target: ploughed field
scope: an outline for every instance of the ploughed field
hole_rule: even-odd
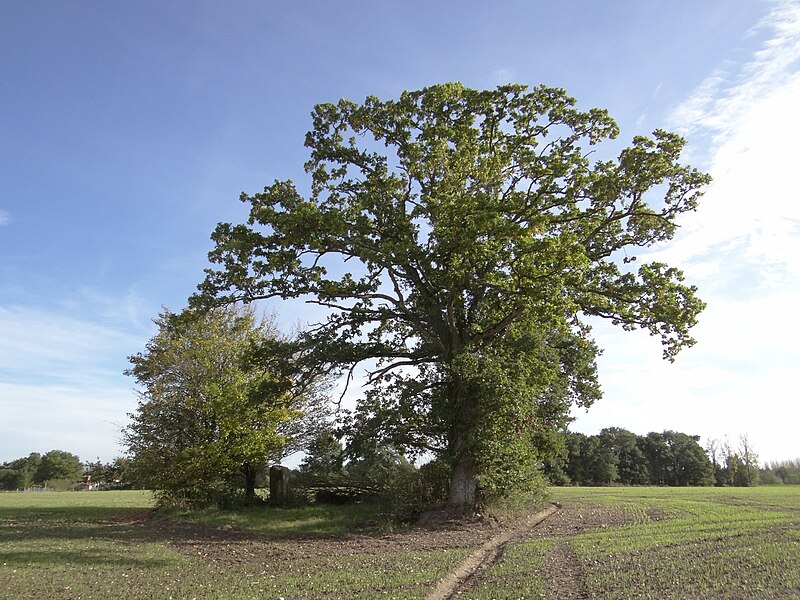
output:
[[[207,512],[153,517],[147,492],[0,493],[0,598],[424,598],[441,580],[487,540],[502,533],[504,527],[494,522],[389,531],[367,507],[316,507],[301,509],[251,509],[239,513]],[[800,486],[748,488],[553,488],[551,496],[562,507],[537,527],[524,529],[457,589],[458,598],[800,598]]]
[[[554,598],[753,599],[800,598],[800,486],[748,488],[553,488],[551,498],[563,507],[520,541],[507,547],[502,557],[484,573],[480,582],[462,598]]]

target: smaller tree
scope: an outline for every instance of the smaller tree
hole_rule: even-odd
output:
[[[39,453],[33,452],[27,457],[23,457],[6,463],[0,467],[0,489],[11,491],[12,490],[20,490],[32,486],[42,458]]]
[[[734,485],[738,486],[747,487],[758,485],[760,479],[759,470],[758,456],[753,447],[746,434],[741,434],[739,442],[738,454],[739,460],[739,467],[737,471],[737,475],[734,481]]]
[[[758,484],[760,479],[758,457],[746,435],[741,435],[738,448],[734,448],[726,437],[720,448],[721,464],[717,478],[718,485],[722,485],[742,487],[750,487]]]
[[[72,484],[76,483],[80,478],[84,471],[83,465],[79,457],[71,453],[60,450],[51,450],[42,456],[34,477],[34,482],[41,484],[58,480]]]
[[[723,464],[723,447],[719,439],[713,438],[709,438],[706,443],[705,450],[712,464],[712,472],[715,486],[724,486],[726,482],[726,470]]]
[[[139,482],[157,489],[161,503],[200,506],[231,502],[238,493],[234,482],[243,481],[245,497],[255,499],[256,476],[268,460],[279,461],[301,436],[295,423],[314,412],[320,405],[320,398],[305,388],[305,394],[298,394],[283,355],[289,343],[280,339],[273,322],[256,318],[252,309],[231,306],[201,313],[187,312],[177,315],[165,310],[156,321],[160,331],[148,343],[146,351],[129,358],[133,366],[128,372],[143,388],[138,408],[124,432],[124,439],[133,458],[133,471]]]

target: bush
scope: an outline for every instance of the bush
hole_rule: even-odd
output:
[[[396,521],[409,522],[416,520],[419,516],[425,512],[441,508],[446,504],[448,496],[452,469],[446,461],[438,459],[424,465],[418,469],[399,471],[396,477],[387,483],[379,499],[383,504],[388,515]]]
[[[57,478],[55,479],[50,479],[44,482],[44,484],[48,490],[57,491],[72,491],[76,489],[76,483],[75,479],[71,478]]]

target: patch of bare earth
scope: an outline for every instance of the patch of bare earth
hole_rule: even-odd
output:
[[[557,507],[553,506],[534,515],[519,521],[505,531],[490,538],[477,550],[471,554],[452,572],[448,576],[441,580],[435,589],[427,596],[425,600],[446,600],[457,596],[459,591],[474,584],[474,580],[479,579],[485,571],[499,559],[506,545],[514,539],[526,536],[530,529],[537,526],[555,511]]]
[[[348,555],[373,555],[412,551],[431,551],[455,548],[470,548],[475,550],[432,591],[428,598],[439,600],[457,597],[459,592],[474,585],[488,568],[497,561],[508,543],[544,537],[556,539],[545,564],[543,576],[549,583],[548,599],[581,599],[587,597],[582,586],[582,564],[570,546],[572,537],[587,530],[627,523],[633,521],[624,511],[610,507],[564,507],[558,510],[554,507],[513,523],[500,524],[489,521],[439,523],[426,527],[416,527],[403,532],[380,535],[360,534],[333,538],[288,538],[278,539],[262,534],[210,527],[162,519],[144,518],[123,523],[130,540],[143,539],[164,541],[182,553],[219,565],[249,563],[280,568],[280,564],[301,559]]]
[[[481,544],[498,529],[494,524],[480,522],[454,523],[438,528],[415,528],[403,532],[379,535],[356,534],[343,537],[291,538],[276,538],[261,534],[230,530],[224,530],[173,522],[152,525],[161,529],[161,533],[171,546],[188,555],[202,558],[210,562],[222,564],[232,564],[245,562],[275,565],[284,562],[300,559],[312,559],[319,556],[364,555],[392,553],[410,551],[431,551],[454,548],[474,548]]]
[[[583,582],[583,564],[572,548],[571,541],[574,536],[592,529],[610,527],[632,522],[632,517],[619,508],[609,507],[586,507],[564,506],[550,518],[543,522],[541,526],[532,531],[529,538],[554,538],[554,543],[545,562],[542,577],[548,584],[547,596],[548,600],[579,600],[588,598]]]

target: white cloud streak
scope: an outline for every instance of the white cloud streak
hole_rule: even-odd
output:
[[[0,227],[9,223],[11,219],[10,215],[7,211],[0,209]]]
[[[800,2],[780,2],[757,29],[767,31],[767,38],[751,60],[736,72],[717,70],[702,83],[689,98],[674,109],[671,116],[672,124],[693,140],[709,138],[712,150],[709,170],[715,179],[697,213],[685,219],[684,232],[672,249],[665,253],[693,263],[687,271],[698,270],[703,274],[716,273],[733,252],[740,253],[737,258],[761,269],[760,283],[780,285],[800,274],[800,195],[796,181],[796,141],[800,136],[800,122],[795,115],[800,102]]]
[[[42,452],[57,448],[76,453],[84,460],[100,457],[109,460],[118,454],[119,425],[137,405],[133,383],[121,373],[127,365],[126,357],[142,348],[145,340],[126,332],[63,314],[16,306],[0,307],[0,458],[0,462],[36,451]]]
[[[714,179],[696,213],[685,215],[679,236],[668,246],[645,253],[639,259],[663,261],[684,269],[690,283],[696,284],[708,305],[693,333],[699,342],[696,347],[683,352],[673,366],[659,360],[658,342],[643,334],[627,334],[602,323],[596,329],[598,340],[607,351],[598,364],[606,397],[575,423],[576,430],[591,432],[610,426],[625,426],[638,433],[669,428],[711,437],[747,433],[764,460],[783,459],[800,455],[794,427],[800,415],[796,405],[796,373],[800,358],[800,321],[794,316],[800,299],[800,198],[796,177],[796,140],[800,138],[800,120],[795,116],[800,102],[800,1],[774,3],[771,13],[752,32],[765,39],[758,50],[743,65],[725,64],[711,73],[688,98],[673,109],[669,124],[688,137],[695,154],[688,159],[711,173]]]

